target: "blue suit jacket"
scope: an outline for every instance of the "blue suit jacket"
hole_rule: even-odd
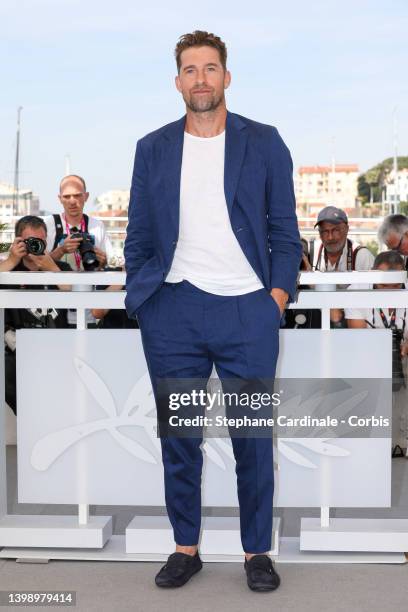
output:
[[[290,153],[276,128],[228,112],[226,123],[224,185],[226,200],[232,229],[246,257],[267,290],[276,287],[284,289],[293,300],[302,251],[297,223],[292,173],[293,167]],[[185,120],[185,116],[147,135],[137,142],[129,206],[129,219],[124,250],[127,277],[126,282],[127,295],[125,301],[127,312],[130,317],[135,317],[138,308],[161,286],[171,266],[178,239],[180,182]]]

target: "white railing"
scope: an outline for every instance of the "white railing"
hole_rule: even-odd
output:
[[[74,308],[79,309],[81,318],[85,308],[102,308],[119,309],[124,308],[125,290],[113,291],[94,290],[94,286],[117,285],[125,285],[126,272],[1,272],[0,277],[0,285],[72,285],[73,291],[50,290],[46,291],[28,290],[0,289],[0,308],[24,308],[41,307]],[[377,283],[407,283],[407,275],[406,271],[396,272],[370,271],[355,271],[351,272],[302,272],[299,276],[299,284],[313,286],[317,289],[299,291],[296,302],[289,304],[288,308],[322,309],[322,329],[329,329],[330,308],[339,308],[408,307],[408,291],[404,290],[337,289],[335,285],[367,285]]]

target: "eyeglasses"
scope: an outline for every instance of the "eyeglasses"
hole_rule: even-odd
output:
[[[68,201],[72,198],[75,199],[79,199],[86,194],[83,192],[78,192],[80,193],[70,194],[65,194],[60,196],[62,200]]]

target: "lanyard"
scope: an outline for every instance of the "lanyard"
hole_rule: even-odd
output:
[[[81,266],[81,257],[80,252],[79,254],[76,250],[73,254],[74,254],[77,270],[80,270]],[[65,213],[62,214],[65,223],[66,231],[67,235],[70,235],[70,227],[66,219],[65,214]],[[86,228],[85,227],[85,222],[83,217],[82,216],[80,228],[81,232],[85,232]]]
[[[353,266],[353,260],[352,262],[353,255],[353,251],[351,239],[347,239],[347,270],[352,270]],[[317,263],[315,267],[316,270],[320,270],[320,268],[322,253],[324,254],[325,268],[327,271],[328,267],[328,257],[327,252],[325,248],[324,249],[322,244],[319,251]],[[340,254],[335,264],[334,271],[338,271],[338,267],[342,256],[344,251],[344,247],[343,250]]]
[[[395,323],[396,317],[396,308],[392,308],[390,315],[390,320],[389,324],[384,313],[382,309],[380,307],[378,310],[384,327],[388,329],[395,329],[396,327]]]
[[[380,307],[378,310],[384,327],[388,329],[396,329],[396,308],[392,309],[391,312],[390,322],[388,323],[384,313]],[[405,308],[403,318],[402,327],[402,331],[404,334],[406,322],[406,310]],[[374,307],[372,310],[372,327],[374,327]]]

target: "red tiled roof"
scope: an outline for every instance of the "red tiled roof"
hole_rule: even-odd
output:
[[[301,166],[298,171],[299,174],[321,174],[328,173],[332,172],[332,166]],[[359,168],[357,164],[339,164],[335,166],[335,173],[344,172],[358,172]]]
[[[100,212],[98,211],[94,212],[94,215],[100,217],[122,217],[120,216],[126,217],[128,213],[127,214],[127,210],[110,210],[108,211],[104,211]]]

